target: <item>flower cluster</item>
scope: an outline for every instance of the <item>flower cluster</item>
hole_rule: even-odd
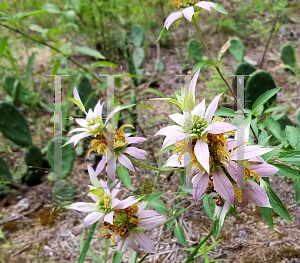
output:
[[[112,237],[112,243],[114,244],[118,243],[118,250],[124,252],[128,245],[134,250],[139,251],[139,246],[147,252],[154,252],[154,245],[152,240],[145,234],[145,230],[150,230],[156,227],[164,221],[165,217],[160,215],[155,210],[146,210],[147,203],[138,203],[139,200],[131,196],[123,200],[116,199],[116,197],[120,190],[121,183],[119,182],[113,189],[109,189],[107,183],[102,180],[98,180],[97,177],[100,171],[100,165],[99,163],[95,171],[90,165],[88,169],[90,180],[92,184],[89,188],[88,194],[94,202],[79,202],[69,205],[68,208],[83,212],[89,213],[84,220],[84,226],[88,226],[98,221],[103,218],[103,223],[104,227],[100,230],[99,236],[101,236],[104,231],[107,238]]]

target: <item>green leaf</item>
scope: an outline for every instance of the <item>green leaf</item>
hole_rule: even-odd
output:
[[[174,219],[172,219],[172,220],[168,222],[167,226],[166,231],[167,232],[171,229],[174,223]]]
[[[29,27],[30,30],[37,32],[41,34],[45,34],[48,30],[49,29],[45,29],[40,26],[36,24],[31,24]]]
[[[42,8],[44,10],[48,11],[50,13],[58,14],[62,12],[57,6],[51,3],[46,3],[48,4],[44,4]]]
[[[205,195],[203,199],[203,205],[206,212],[210,219],[214,218],[213,217],[213,215],[214,211],[213,208],[210,203],[209,198],[210,200],[210,195]]]
[[[166,98],[166,96],[161,92],[157,90],[152,88],[149,88],[144,90],[143,89],[142,93],[150,93],[163,97],[161,98]]]
[[[117,250],[116,252],[115,250],[115,254],[114,252],[112,263],[119,263],[121,261],[123,254],[123,253]]]
[[[179,223],[176,221],[174,228],[174,233],[178,241],[182,246],[186,246],[186,240],[184,235],[183,230]]]
[[[48,11],[44,10],[36,10],[38,11],[25,12],[21,12],[16,14],[13,18],[15,20],[21,21],[22,20],[28,17],[37,15],[42,14],[48,13]]]
[[[54,175],[57,176],[63,176],[60,178],[64,179],[71,174],[73,167],[75,156],[75,154],[74,149],[72,144],[67,144],[66,146],[62,147],[62,161],[63,159],[62,166],[62,175]],[[49,142],[48,146],[47,155],[50,166],[54,169],[54,145],[55,143],[59,143],[57,137]],[[66,143],[67,143],[67,139],[63,137],[61,141],[62,146]],[[54,178],[54,180],[61,179],[59,178]]]
[[[279,152],[281,149],[283,145],[284,144],[281,144],[279,145],[271,151],[263,155],[262,156],[263,159],[267,162],[274,156],[279,153]]]
[[[268,136],[268,134],[266,130],[262,130],[260,134],[259,133],[258,141],[258,145],[263,146],[269,145],[268,144],[268,142],[271,136],[272,135]]]
[[[166,208],[165,204],[158,200],[154,200],[150,202],[148,202],[148,204],[159,212],[167,214],[169,214],[168,210]]]
[[[285,129],[285,130],[289,144],[295,149],[297,144],[299,140],[299,135],[296,128],[292,126],[287,125]]]
[[[219,117],[219,116],[226,117],[236,117],[237,115],[232,109],[228,108],[221,108],[215,112],[214,116]]]
[[[274,230],[273,218],[272,213],[272,208],[266,207],[260,207],[262,213],[268,225],[269,225],[272,230]]]
[[[132,41],[135,47],[137,48],[141,47],[144,41],[144,33],[143,29],[140,25],[136,25],[132,28],[131,35]]]
[[[300,178],[300,173],[296,170],[292,168],[282,164],[271,164],[274,166],[279,169],[276,174],[278,174],[280,176],[288,177],[293,179],[297,179]]]
[[[194,73],[200,68],[205,65],[210,65],[214,66],[214,64],[210,61],[201,61],[197,63],[194,67],[192,71],[192,74],[196,74]]]
[[[262,106],[272,97],[281,89],[279,88],[275,88],[270,90],[269,90],[264,93],[258,97],[254,103],[253,102],[252,108],[252,112],[255,113],[258,109],[258,108]]]
[[[299,207],[300,207],[300,179],[295,179],[294,182],[295,191],[296,201]]]
[[[265,124],[272,133],[277,139],[281,141],[282,139],[281,134],[281,130],[279,125],[278,122],[277,122],[271,117],[267,116],[264,121],[265,123]]]
[[[245,51],[243,43],[239,38],[235,37],[231,38],[231,44],[229,48],[229,51],[233,57],[237,62],[243,62],[244,58],[244,53]]]
[[[219,4],[217,2],[213,8],[214,9],[218,12],[224,14],[226,14],[227,16],[228,12]]]
[[[157,39],[155,43],[157,43],[165,33],[167,30],[166,28],[163,28],[160,33],[158,38]]]
[[[5,180],[3,181],[9,180],[9,181],[13,180],[13,178],[10,172],[9,168],[3,158],[0,155],[0,180]]]
[[[2,52],[3,53],[8,41],[8,37],[4,37],[6,38],[1,39],[0,44],[0,58],[2,56]]]
[[[175,217],[187,209],[178,209],[174,214]]]
[[[79,101],[73,98],[65,98],[65,99],[70,101],[74,103],[84,112],[86,112],[85,109],[84,105]]]
[[[175,104],[181,108],[183,110],[184,110],[182,104],[176,100],[175,99],[165,98],[160,98],[158,99],[151,99],[155,101],[155,100],[164,101],[170,102]]]
[[[260,186],[264,189],[267,194],[269,198],[270,203],[274,211],[280,216],[286,220],[290,222],[293,222],[291,217],[290,216],[290,215],[286,208],[280,199],[276,194],[271,187],[268,182],[269,179],[267,178],[263,178],[263,180],[260,180]]]
[[[181,202],[177,204],[172,208],[172,214],[173,212],[177,207],[183,203],[184,202]]]
[[[28,85],[29,80],[31,71],[32,69],[33,64],[35,56],[37,53],[38,52],[33,52],[35,53],[32,53],[28,61],[26,71],[25,84]]]
[[[263,114],[264,114],[276,111],[284,110],[288,108],[290,106],[286,105],[280,105],[282,106],[277,106],[266,109]]]
[[[286,151],[288,152],[284,152],[279,156],[279,160],[281,161],[290,162],[297,161],[295,162],[300,161],[300,151]]]
[[[117,168],[117,172],[120,178],[123,183],[127,188],[131,189],[131,181],[127,168],[121,165],[118,165]]]
[[[91,68],[102,67],[111,67],[116,69],[117,67],[117,65],[111,62],[107,61],[98,61],[100,62],[96,62],[91,64]]]
[[[95,50],[88,47],[78,47],[74,50],[76,51],[83,54],[93,57],[95,57],[99,59],[105,59],[105,57],[99,52]]]
[[[146,197],[145,197],[144,201],[146,202],[150,202],[156,200],[158,200],[163,194],[163,192],[159,193],[155,193],[150,195]]]

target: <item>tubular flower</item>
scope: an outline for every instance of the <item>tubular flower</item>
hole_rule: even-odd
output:
[[[164,26],[167,30],[168,30],[171,25],[176,21],[177,21],[181,20],[184,16],[188,21],[192,22],[192,17],[193,19],[194,14],[202,9],[204,9],[210,12],[211,12],[211,8],[223,14],[227,14],[226,10],[221,6],[218,4],[211,2],[201,1],[197,3],[197,1],[195,0],[172,0],[173,3],[175,8],[181,11],[171,13],[165,21]]]
[[[105,122],[103,122],[102,112],[105,101],[101,104],[99,100],[95,107],[93,112],[90,108],[87,114],[84,106],[81,101],[76,87],[74,87],[73,93],[75,98],[65,98],[73,102],[86,114],[86,118],[76,118],[75,120],[82,128],[76,128],[70,131],[69,133],[81,132],[71,137],[67,143],[74,143],[74,147],[82,139],[89,136],[95,135],[101,133],[105,137],[105,133],[104,129],[109,121],[114,115],[114,114],[123,109],[133,106],[131,105],[117,106],[106,118]]]
[[[167,147],[182,140],[187,137],[191,137],[193,140],[193,151],[195,155],[197,160],[208,174],[210,170],[210,153],[208,147],[208,138],[209,134],[215,135],[232,131],[236,129],[236,127],[230,124],[223,122],[223,119],[212,118],[217,108],[218,102],[222,94],[216,96],[205,111],[205,100],[198,104],[191,112],[191,117],[186,118],[183,114],[176,113],[169,116],[172,120],[179,125],[173,125],[164,128],[157,132],[154,136],[161,135],[165,135],[166,137],[163,143],[162,149]]]
[[[91,183],[90,190],[88,194],[93,200],[93,203],[85,202],[79,202],[71,204],[68,208],[70,209],[74,209],[81,212],[89,212],[89,215],[86,216],[84,220],[84,227],[92,224],[104,217],[104,221],[109,223],[113,222],[114,211],[119,209],[123,209],[128,207],[137,202],[138,200],[131,196],[124,200],[120,200],[116,199],[116,196],[120,190],[120,181],[114,189],[110,190],[105,181],[96,179],[98,174],[101,169],[101,163],[99,163],[95,171],[93,169],[90,165],[88,168]]]
[[[147,140],[143,137],[130,137],[131,134],[123,132],[124,127],[134,127],[129,124],[123,124],[119,129],[115,128],[114,139],[114,155],[118,160],[120,164],[124,166],[128,169],[134,171],[134,167],[130,159],[126,156],[127,154],[133,157],[140,159],[146,159],[147,153],[145,150],[140,149],[136,147],[130,146],[130,144],[140,144]],[[88,154],[89,155],[91,151],[96,151],[103,155],[102,160],[100,161],[102,169],[99,171],[100,173],[108,162],[114,162],[112,155],[107,146],[107,141],[106,137],[104,137],[102,133],[96,134],[96,139],[92,140],[91,144],[91,148],[89,149]],[[114,173],[111,173],[111,171],[108,171],[108,175],[114,180]]]
[[[138,252],[140,246],[146,253],[151,253],[155,252],[154,244],[152,240],[145,234],[145,230],[150,230],[156,227],[162,223],[166,218],[153,210],[146,210],[147,203],[142,203],[140,204],[136,203],[125,209],[116,210],[114,214],[113,221],[112,223],[104,222],[104,227],[100,231],[99,235],[101,238],[103,231],[108,232],[103,235],[108,238],[112,237],[112,242],[115,246],[116,242],[118,245],[117,249],[122,252],[123,252],[127,249],[128,245],[134,250]]]

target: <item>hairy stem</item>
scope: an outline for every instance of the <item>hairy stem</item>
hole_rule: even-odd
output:
[[[97,225],[97,222],[95,222],[91,227],[88,233],[88,235],[85,242],[83,247],[80,253],[80,257],[79,258],[78,263],[83,263],[85,258],[90,245],[91,240],[93,236],[95,229]]]
[[[206,242],[213,233],[213,229],[197,246],[189,256],[185,262],[185,263],[189,263],[192,262],[192,261],[200,248],[203,244],[204,243]]]
[[[102,82],[95,74],[91,72],[85,67],[81,65],[81,64],[71,57],[53,46],[49,44],[44,41],[39,40],[34,38],[26,33],[19,30],[11,27],[7,25],[0,23],[0,26],[2,26],[10,30],[26,37],[37,43],[43,44],[44,45],[57,52],[61,54],[77,66],[84,71],[88,73],[92,74],[93,78],[99,83],[103,83]]]
[[[210,59],[218,73],[221,78],[226,85],[229,91],[234,98],[236,102],[239,109],[241,110],[242,114],[244,114],[244,110],[241,105],[233,91],[228,83],[220,71],[219,67],[214,60],[211,54],[201,36],[200,31],[195,18],[193,16],[193,22],[196,28],[198,37],[201,43],[208,54]],[[256,142],[258,142],[258,139],[251,125],[250,124],[250,128],[255,138]]]

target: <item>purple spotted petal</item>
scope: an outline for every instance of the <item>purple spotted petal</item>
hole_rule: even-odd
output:
[[[94,223],[104,216],[104,213],[100,212],[94,212],[90,213],[86,218],[85,216],[84,222],[84,226],[86,226],[90,225]]]
[[[203,174],[199,173],[194,177],[193,184],[193,197],[196,203],[198,203],[199,200],[206,191],[208,186],[209,175],[206,173]]]
[[[129,197],[121,201],[120,202],[116,207],[116,208],[121,209],[127,208],[128,207],[138,202],[138,200],[131,196],[132,197]]]
[[[133,235],[134,239],[136,240],[138,244],[144,251],[148,253],[152,253],[155,252],[154,244],[152,240],[145,234],[139,231],[136,231]]]
[[[129,158],[122,154],[121,153],[118,157],[119,162],[128,169],[132,171],[134,171],[134,167],[130,160],[129,159]]]
[[[184,126],[184,115],[179,113],[176,113],[168,116],[177,124],[181,126]]]
[[[234,191],[233,186],[229,179],[227,177],[221,170],[217,170],[213,175],[213,178],[214,188],[218,194],[232,205],[233,205],[234,199]]]
[[[277,168],[272,165],[268,164],[265,162],[261,163],[263,164],[251,164],[247,165],[247,167],[255,172],[256,172],[259,177],[266,177],[273,176],[278,170]]]
[[[239,187],[243,187],[245,186],[244,177],[244,171],[243,167],[236,163],[232,161],[231,160],[226,168],[226,169],[234,181],[236,181]]]
[[[87,120],[85,119],[80,118],[76,118],[75,121],[81,126],[87,128],[88,127],[87,122]]]
[[[70,134],[76,132],[88,132],[88,129],[86,128],[76,128],[72,130],[67,133]]]
[[[93,212],[98,211],[98,207],[97,204],[93,203],[81,202],[76,202],[78,203],[74,203],[68,206],[69,209],[73,209],[81,212]]]
[[[182,133],[175,133],[171,135],[168,135],[164,140],[161,150],[165,149],[165,148],[182,140],[185,139],[186,135]]]
[[[161,215],[157,212],[153,210],[141,210],[140,212],[140,209],[137,213],[137,216],[140,218],[145,218],[157,216],[159,216]]]
[[[219,100],[223,93],[220,94],[213,99],[213,100],[208,107],[205,114],[205,118],[209,124],[210,122],[211,121],[214,114],[217,108]]]
[[[211,124],[203,131],[202,135],[203,134],[207,133],[216,134],[225,133],[229,131],[232,131],[237,129],[237,127],[232,125],[225,122],[216,122]]]
[[[128,243],[128,244],[131,248],[137,252],[139,252],[139,249],[133,237],[132,238],[132,234],[130,234],[127,239]]]
[[[101,186],[105,192],[106,194],[110,196],[110,190],[106,182],[101,179],[99,180],[101,181],[99,181],[101,185]]]
[[[200,71],[201,68],[199,68],[193,77],[193,78],[190,84],[189,89],[189,93],[192,94],[193,99],[195,99],[195,89],[197,81]]]
[[[204,117],[205,111],[205,99],[203,99],[192,111],[192,116],[197,116]]]
[[[197,140],[197,142],[194,149],[195,154],[198,161],[203,167],[207,172],[208,174],[209,172],[209,152],[208,145],[202,140]]]
[[[168,30],[171,25],[182,16],[182,12],[180,11],[178,12],[174,12],[169,15],[165,21],[164,26],[167,30]]]
[[[147,139],[143,137],[128,137],[127,140],[128,144],[137,143],[142,143],[146,141]]]
[[[136,158],[141,159],[146,159],[147,153],[145,150],[139,149],[135,147],[127,147],[124,151],[124,153],[126,153]]]
[[[268,197],[265,191],[256,183],[250,180],[247,180],[245,189],[243,191],[248,200],[252,202],[258,206],[263,207],[270,207],[270,205]]]
[[[175,134],[173,133],[183,134],[184,132],[181,126],[175,125],[170,125],[172,126],[168,126],[163,128],[157,132],[154,136],[162,135],[166,135],[164,136]]]
[[[113,219],[114,211],[111,212],[106,215],[105,214],[104,221],[109,223],[112,224],[113,224]]]
[[[192,20],[194,13],[194,7],[192,6],[185,8],[182,10],[182,12],[185,18],[191,22],[192,22]]]
[[[264,154],[272,150],[271,148],[264,148],[260,146],[256,145],[246,145],[245,148],[245,152],[243,153],[238,153],[238,149],[235,149],[230,155],[231,159],[234,160],[241,160],[250,159],[256,156],[259,156]]]
[[[211,12],[211,8],[215,8],[215,6],[216,4],[212,2],[201,1],[198,3],[194,5],[197,6],[206,10],[210,12]]]
[[[90,178],[90,180],[94,187],[95,186],[97,188],[101,187],[101,186],[95,172],[91,166],[89,164],[88,166],[88,171]]]
[[[119,192],[121,189],[120,187],[121,183],[120,181],[114,188],[111,192],[111,197],[114,198],[115,198],[115,197]]]
[[[88,132],[85,132],[72,136],[68,142],[69,143],[74,143],[74,148],[80,140],[86,137],[93,135],[93,134]]]
[[[150,230],[156,227],[162,223],[165,219],[165,217],[160,215],[159,216],[155,216],[150,218],[145,218],[139,219],[138,227],[148,230]]]

